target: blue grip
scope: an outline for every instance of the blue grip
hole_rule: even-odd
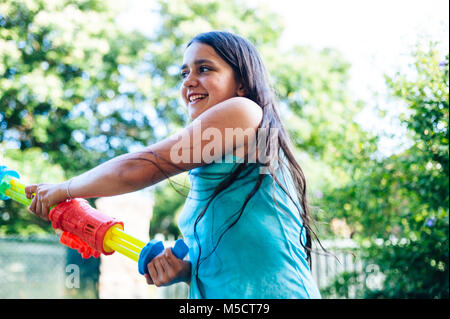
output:
[[[178,239],[175,243],[173,248],[172,249],[173,254],[179,259],[184,259],[184,257],[188,254],[189,250],[188,246],[186,245],[182,239]]]
[[[155,240],[151,240],[151,241],[147,243],[141,251],[138,262],[138,269],[140,274],[143,275],[148,272],[147,265],[153,258],[159,254],[164,250],[164,246],[162,242],[160,241]]]
[[[138,262],[138,269],[140,274],[143,275],[148,272],[147,264],[151,262],[151,260],[155,257],[161,253],[164,249],[164,244],[160,241],[152,240],[147,243],[141,251]],[[179,259],[183,259],[187,254],[189,250],[188,246],[184,242],[182,239],[178,239],[172,249],[173,254]]]

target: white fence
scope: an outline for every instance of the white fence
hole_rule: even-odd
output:
[[[330,253],[325,252],[318,244],[313,245],[312,262],[312,274],[317,283],[320,288],[325,288],[332,282],[335,276],[345,271],[348,272],[356,271],[361,272],[363,271],[363,265],[357,254],[358,245],[352,240],[342,240],[326,241],[321,241],[322,246]]]

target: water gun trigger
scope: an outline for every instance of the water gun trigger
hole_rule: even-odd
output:
[[[84,259],[91,258],[89,257],[99,258],[101,254],[101,253],[90,247],[83,241],[77,236],[69,232],[63,232],[60,238],[60,242],[70,248],[77,250],[81,255]]]

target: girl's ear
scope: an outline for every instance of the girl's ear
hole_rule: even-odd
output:
[[[244,86],[245,85],[241,84],[240,85],[237,91],[237,96],[244,97],[246,96],[247,92],[247,91]]]

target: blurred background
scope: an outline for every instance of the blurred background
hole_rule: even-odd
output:
[[[79,174],[117,155],[141,149],[177,131],[188,122],[187,113],[179,97],[179,68],[186,43],[197,33],[219,29],[237,33],[254,42],[264,59],[279,100],[280,111],[296,149],[296,156],[306,175],[310,200],[319,237],[325,247],[337,256],[313,254],[313,273],[324,298],[449,298],[449,85],[448,70],[449,5],[447,0],[354,1],[350,0],[287,1],[152,0],[112,1],[90,0],[0,0],[0,164],[20,172],[23,183],[60,182]],[[184,283],[160,288],[146,285],[135,264],[118,254],[98,259],[82,259],[78,253],[60,244],[50,225],[29,213],[24,206],[14,201],[0,201],[0,298],[186,298],[188,287]],[[156,237],[171,245],[180,235],[177,225],[177,217],[190,187],[185,173],[133,194],[89,201],[92,206],[124,221],[127,232],[145,241]]]

